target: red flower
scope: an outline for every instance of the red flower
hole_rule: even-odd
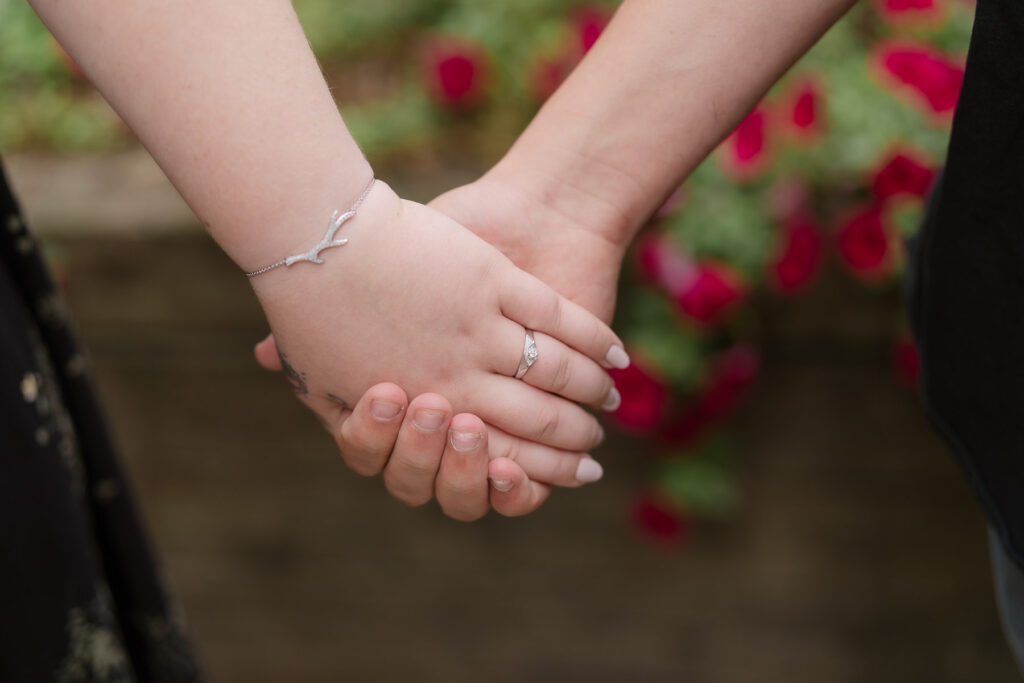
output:
[[[955,109],[963,78],[964,70],[962,65],[953,62],[929,46],[886,45],[877,50],[876,59],[884,74],[888,74],[889,78],[906,86],[936,114],[949,115]]]
[[[590,50],[596,42],[610,20],[610,14],[602,8],[594,7],[586,7],[576,12],[572,22],[578,41],[580,53],[584,54]]]
[[[897,341],[893,349],[893,364],[898,377],[904,381],[907,385],[915,389],[919,386],[920,362],[918,351],[913,339],[905,337]]]
[[[638,246],[636,253],[640,269],[651,281],[657,284],[672,296],[680,295],[689,288],[697,276],[697,268],[690,258],[677,247],[671,237],[665,234],[653,234],[644,238]]]
[[[463,41],[450,39],[435,43],[428,52],[427,65],[427,72],[430,89],[438,103],[447,108],[458,110],[469,108],[480,103],[484,93],[487,74],[483,52],[475,46]]]
[[[700,436],[706,428],[728,415],[750,387],[760,370],[760,357],[755,349],[744,346],[736,346],[723,354],[718,360],[711,376],[702,388],[692,406],[670,425],[666,429],[663,436],[674,443],[691,442]]]
[[[711,325],[723,319],[744,297],[744,289],[742,281],[738,274],[724,266],[710,262],[697,264],[695,274],[685,288],[676,294],[676,302],[680,311],[689,319],[701,325]]]
[[[807,77],[791,89],[782,106],[786,128],[796,139],[808,142],[819,137],[824,130],[823,93],[815,80]]]
[[[767,128],[768,124],[767,112],[763,105],[758,105],[743,119],[722,144],[720,157],[727,173],[740,181],[752,178],[762,171],[767,164],[768,158]]]
[[[621,396],[621,403],[618,409],[611,413],[611,417],[622,427],[628,430],[643,432],[653,429],[661,422],[667,404],[668,394],[666,387],[657,379],[646,372],[635,361],[625,369],[610,369],[609,372]]]
[[[929,10],[936,7],[935,0],[879,0],[881,6],[885,12],[899,13],[897,12]]]
[[[837,236],[839,252],[844,262],[858,275],[866,279],[876,279],[883,275],[889,254],[889,236],[883,224],[881,206],[873,205],[855,212],[840,228]]]
[[[940,19],[943,15],[943,9],[936,0],[876,0],[875,4],[879,11],[889,23],[898,24],[916,23],[924,20],[930,22]]]
[[[682,512],[665,503],[653,494],[647,493],[636,499],[631,506],[631,518],[634,525],[643,535],[652,540],[662,543],[673,545],[683,543],[688,535],[689,527],[688,521]]]
[[[802,290],[812,281],[821,263],[822,249],[822,239],[819,231],[808,216],[800,216],[784,224],[781,233],[780,246],[777,257],[770,265],[770,278],[781,292],[789,294]]]
[[[926,197],[936,174],[931,167],[905,153],[893,153],[876,174],[872,182],[872,192],[879,201],[884,201],[894,196],[905,194],[921,197]]]

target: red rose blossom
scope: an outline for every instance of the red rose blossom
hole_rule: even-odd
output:
[[[666,409],[668,393],[664,384],[647,372],[635,361],[625,369],[610,369],[609,372],[621,397],[621,404],[611,415],[612,419],[622,427],[628,430],[642,432],[648,431],[660,424]]]
[[[962,83],[964,71],[963,66],[954,62],[927,45],[883,45],[876,51],[876,58],[883,72],[890,78],[906,86],[936,114],[947,115],[951,114],[955,108]]]
[[[662,543],[673,545],[684,542],[688,534],[689,526],[686,518],[681,511],[668,504],[652,493],[646,493],[633,502],[630,512],[631,519],[636,529],[649,539]]]
[[[876,279],[883,274],[889,255],[890,241],[889,236],[883,224],[881,206],[872,205],[858,211],[848,218],[839,229],[837,240],[839,252],[844,262],[859,276],[866,279]]]
[[[824,98],[822,90],[814,79],[806,78],[795,85],[790,91],[782,107],[785,117],[786,127],[795,138],[802,141],[808,142],[820,137],[824,129]]]
[[[703,434],[707,427],[719,421],[729,414],[747,391],[760,371],[760,357],[757,351],[751,347],[741,345],[732,348],[719,357],[710,376],[701,388],[693,404],[664,430],[663,437],[673,443],[685,443],[693,441]]]
[[[926,22],[933,22],[941,18],[944,14],[943,7],[935,0],[875,0],[875,5],[887,22],[896,25]]]
[[[822,258],[822,238],[820,232],[808,216],[798,216],[784,224],[780,233],[780,247],[775,259],[770,265],[770,278],[780,292],[788,294],[795,293],[805,288],[811,283],[819,268]]]
[[[879,0],[880,4],[885,11],[890,12],[898,12],[928,10],[935,8],[936,6],[935,0]]]
[[[883,202],[891,197],[899,195],[911,195],[923,198],[927,196],[936,174],[934,170],[924,162],[911,156],[912,152],[898,152],[891,155],[876,174],[872,182],[872,192],[878,200]]]
[[[596,7],[585,7],[575,13],[572,22],[578,41],[580,51],[583,55],[592,48],[609,22],[611,17],[604,9]]]
[[[636,254],[640,270],[654,283],[660,286],[664,291],[673,296],[680,295],[688,289],[697,276],[697,268],[691,259],[676,245],[671,237],[663,233],[649,235],[642,239],[636,250]]]
[[[742,279],[733,271],[725,266],[710,262],[704,262],[696,266],[695,275],[684,289],[678,292],[675,297],[678,308],[687,318],[701,325],[711,325],[721,321],[744,297],[744,289]]]
[[[738,180],[748,180],[756,176],[766,167],[769,158],[767,137],[769,120],[767,110],[763,104],[757,106],[742,120],[721,145],[719,157],[727,174]]]
[[[484,93],[486,77],[485,59],[481,50],[472,44],[459,40],[444,40],[433,45],[428,52],[427,69],[430,88],[439,104],[449,109],[458,110],[470,108],[481,101]]]

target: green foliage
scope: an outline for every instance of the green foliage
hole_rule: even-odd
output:
[[[733,513],[739,504],[740,496],[733,474],[736,452],[734,444],[725,437],[720,436],[706,441],[693,451],[672,455],[660,461],[656,468],[656,476],[659,490],[668,496],[675,504],[688,513],[697,517],[722,519]]]

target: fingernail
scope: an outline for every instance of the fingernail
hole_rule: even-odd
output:
[[[612,346],[607,353],[606,358],[607,363],[613,367],[619,369],[624,369],[630,365],[630,360],[628,355],[622,347],[616,346]]]
[[[575,474],[575,478],[578,482],[585,483],[592,483],[601,479],[603,475],[603,469],[601,465],[591,458],[582,458],[578,466]]]
[[[402,406],[396,403],[380,400],[374,400],[371,404],[370,412],[374,419],[383,422],[387,422],[397,418],[402,411]]]
[[[513,481],[509,480],[500,480],[492,479],[491,483],[494,489],[500,492],[504,493],[508,492],[512,489],[514,485]]]
[[[479,433],[471,433],[454,431],[450,431],[449,436],[452,447],[459,452],[465,452],[475,449],[479,444],[483,435]]]
[[[621,405],[621,396],[617,389],[613,387],[610,391],[606,399],[602,405],[602,409],[609,412],[615,411]]]
[[[422,409],[415,412],[413,419],[413,424],[422,431],[429,432],[434,432],[440,429],[445,420],[446,414],[444,411],[427,409]]]

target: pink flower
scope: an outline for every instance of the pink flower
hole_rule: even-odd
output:
[[[666,292],[673,296],[680,295],[688,289],[697,276],[697,268],[691,259],[677,247],[674,241],[669,235],[662,233],[654,233],[643,238],[637,248],[636,255],[640,269],[649,280],[658,285]]]
[[[447,39],[436,42],[428,51],[426,62],[428,85],[436,101],[445,108],[456,110],[468,109],[480,103],[483,98],[488,74],[483,52],[476,46],[462,40]]]
[[[935,8],[936,4],[935,0],[879,0],[879,3],[885,12],[898,13],[898,12],[927,10]]]
[[[704,433],[705,429],[727,416],[746,393],[760,371],[760,357],[756,350],[750,347],[739,345],[725,352],[717,361],[711,375],[699,391],[696,399],[688,409],[665,429],[663,437],[674,443],[692,442]]]
[[[611,413],[611,418],[626,430],[641,432],[650,431],[660,424],[665,413],[668,399],[668,392],[664,384],[643,369],[635,359],[638,354],[631,354],[635,361],[625,369],[610,369],[609,372],[621,396],[621,403],[618,409]]]
[[[944,115],[951,115],[956,105],[963,78],[964,70],[962,65],[954,62],[927,45],[890,44],[883,45],[876,50],[875,59],[881,69],[884,78],[902,85],[935,114]]]
[[[887,22],[896,25],[924,22],[935,22],[943,16],[943,9],[936,0],[875,0],[875,5]]]
[[[885,273],[890,249],[890,238],[883,224],[881,206],[872,205],[859,210],[848,218],[840,227],[837,237],[838,250],[845,264],[859,277],[869,280],[877,279]]]
[[[682,544],[688,536],[689,526],[688,521],[681,511],[668,504],[652,493],[645,493],[636,499],[631,506],[630,516],[635,528],[646,537],[657,542],[671,545]]]
[[[815,78],[807,77],[795,84],[787,94],[780,108],[784,118],[785,129],[796,139],[803,142],[810,142],[820,137],[825,130],[824,119],[824,93]]]
[[[822,238],[819,230],[807,215],[800,215],[784,224],[780,232],[779,248],[775,260],[769,264],[770,279],[781,292],[787,294],[795,293],[805,288],[811,283],[819,268],[822,256]]]
[[[578,41],[580,53],[584,54],[592,48],[609,22],[611,17],[608,12],[601,7],[585,7],[575,12],[572,22]]]
[[[738,180],[748,180],[758,175],[767,165],[769,159],[767,135],[768,121],[767,109],[762,105],[758,105],[743,119],[722,144],[719,157],[727,174]]]
[[[896,152],[889,157],[877,172],[872,181],[872,191],[875,197],[881,202],[898,195],[910,195],[923,198],[927,196],[936,174],[934,170],[922,160],[916,159],[912,156],[912,152]]]
[[[705,262],[696,265],[695,275],[684,289],[676,293],[676,302],[679,310],[690,320],[702,326],[710,326],[720,321],[743,300],[745,293],[741,277],[726,266],[712,262]]]

